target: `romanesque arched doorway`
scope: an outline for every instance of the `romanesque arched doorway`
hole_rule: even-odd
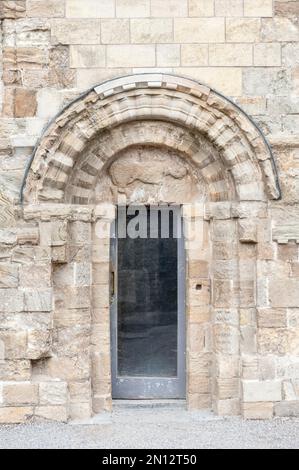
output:
[[[186,290],[186,397],[190,408],[213,408],[221,414],[241,413],[242,400],[240,381],[242,372],[240,338],[244,333],[240,318],[255,308],[257,245],[263,243],[264,228],[268,223],[267,200],[280,198],[274,161],[264,136],[244,112],[231,102],[216,92],[191,80],[164,74],[140,74],[112,80],[94,88],[63,111],[47,128],[36,149],[22,189],[25,219],[39,219],[42,232],[41,243],[51,247],[52,283],[54,298],[52,342],[46,354],[35,355],[34,366],[40,375],[65,381],[70,391],[70,417],[96,412],[111,407],[110,281],[109,277],[111,256],[110,232],[115,219],[115,206],[119,204],[173,204],[180,207],[185,230],[186,275],[184,282]],[[247,328],[246,333],[250,337],[251,330]]]

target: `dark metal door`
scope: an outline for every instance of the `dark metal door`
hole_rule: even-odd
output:
[[[181,215],[179,206],[158,207],[137,208],[128,210],[124,207],[117,209],[125,212],[125,233],[120,228],[119,218],[112,238],[111,249],[111,337],[112,359],[112,398],[132,399],[185,398],[185,257]],[[139,230],[131,230],[130,224]],[[138,225],[135,219],[138,213]],[[153,227],[153,221],[159,224]],[[139,227],[143,224],[143,230]]]

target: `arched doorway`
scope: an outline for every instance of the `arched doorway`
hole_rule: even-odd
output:
[[[125,198],[125,204],[152,204],[169,203],[181,206],[185,233],[186,273],[186,362],[187,400],[190,408],[214,408],[219,414],[240,414],[242,404],[240,348],[241,315],[255,308],[257,244],[262,243],[261,226],[268,223],[267,201],[280,196],[275,166],[270,149],[262,133],[246,114],[233,103],[208,87],[184,78],[163,74],[141,74],[111,80],[93,89],[68,107],[51,123],[38,144],[23,186],[24,215],[38,217],[51,233],[52,286],[54,294],[54,338],[49,356],[40,366],[43,373],[65,380],[70,388],[85,383],[73,405],[72,417],[80,410],[88,415],[111,407],[110,280],[110,230],[115,218],[115,206]]]

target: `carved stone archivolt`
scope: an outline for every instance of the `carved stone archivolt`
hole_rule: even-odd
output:
[[[142,181],[143,185],[152,184],[160,191],[163,177],[175,178],[178,185],[185,179],[186,184],[192,186],[188,199],[206,193],[210,201],[241,200],[261,201],[270,198],[279,198],[279,191],[273,158],[263,135],[250,119],[234,104],[209,88],[191,80],[164,74],[142,74],[115,79],[96,87],[65,109],[48,128],[37,146],[27,178],[24,193],[26,201],[68,202],[86,204],[98,199],[102,201],[105,194],[111,198],[124,167],[131,159],[136,171],[137,179],[142,165],[149,181]],[[119,190],[130,193],[135,200],[134,182],[129,179],[119,185]],[[157,148],[153,163],[156,170],[147,168],[154,152]],[[166,166],[172,166],[172,174],[165,175]],[[141,199],[153,197],[145,191]],[[179,168],[186,173],[178,178]],[[103,183],[103,195],[99,182]],[[183,189],[180,197],[186,197]],[[165,199],[170,198],[166,190]],[[170,199],[177,198],[174,194]]]

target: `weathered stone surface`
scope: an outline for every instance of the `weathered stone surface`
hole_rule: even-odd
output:
[[[298,417],[299,415],[299,404],[298,400],[296,401],[288,401],[275,404],[274,411],[275,416],[286,417]]]
[[[9,383],[4,382],[2,391],[4,403],[8,406],[16,405],[30,405],[37,404],[38,400],[38,385],[27,382]]]
[[[41,405],[62,405],[66,404],[68,399],[67,390],[67,385],[65,382],[55,381],[49,381],[45,382],[41,382],[39,385],[39,399]]]
[[[266,308],[262,309],[258,309],[258,326],[268,328],[273,328],[286,327],[287,325],[287,314],[286,309],[277,309]]]
[[[247,403],[243,403],[242,409],[243,417],[247,419],[269,419],[273,417],[273,403],[271,402],[267,403],[267,402],[252,402]]]
[[[24,292],[24,311],[48,311],[52,310],[53,305],[52,304],[52,289],[25,289]]]
[[[24,0],[2,0],[0,4],[0,19],[6,19],[4,18],[14,19],[21,18],[25,16],[26,14],[26,1]]]
[[[68,419],[68,415],[67,411],[66,406],[60,405],[54,405],[52,406],[39,406],[35,408],[34,412],[34,416],[37,418],[41,418],[47,420],[63,422],[66,422]]]
[[[207,18],[203,19],[199,18],[191,18],[187,19],[176,18],[174,21],[174,38],[175,42],[188,43],[192,43],[196,42],[200,43],[209,42],[223,42],[224,38],[224,18]]]
[[[1,263],[0,266],[0,288],[16,288],[18,285],[18,267],[15,265]]]
[[[294,307],[298,306],[299,302],[299,280],[295,279],[283,279],[283,289],[281,278],[271,278],[269,285],[269,300],[272,307]]]
[[[60,0],[48,0],[45,2],[41,0],[27,0],[26,9],[26,13],[28,17],[47,17],[45,18],[54,17],[64,17],[64,3]]]
[[[130,31],[130,21],[127,19],[103,19],[101,22],[101,44],[123,44],[129,43]]]
[[[67,44],[100,44],[100,20],[92,19],[86,19],[82,20],[76,19],[54,19],[52,24],[52,28],[51,33],[54,43]]]
[[[25,422],[33,416],[33,408],[31,407],[26,407],[18,406],[16,407],[9,407],[1,408],[0,419],[0,423],[3,424],[14,424],[23,423]]]
[[[15,113],[15,117],[19,118],[26,117],[31,117],[35,116],[37,107],[36,92],[32,90],[28,90],[19,88],[15,88],[15,99],[14,103]]]
[[[259,402],[280,401],[282,398],[282,388],[281,381],[277,380],[269,381],[259,381],[249,380],[251,381],[242,380],[243,398],[245,402]]]

